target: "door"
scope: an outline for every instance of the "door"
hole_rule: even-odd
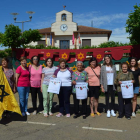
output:
[[[70,41],[68,40],[60,40],[60,49],[69,49],[69,45]]]

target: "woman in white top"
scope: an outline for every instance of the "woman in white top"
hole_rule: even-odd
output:
[[[55,116],[59,117],[63,116],[64,110],[65,107],[66,117],[70,117],[70,95],[72,91],[72,71],[67,68],[66,67],[66,60],[62,58],[60,60],[59,58],[60,68],[58,69],[54,72],[54,76],[60,79],[62,83],[60,90],[60,92],[58,96],[59,98],[59,111],[60,113]]]
[[[48,87],[50,79],[53,75],[55,70],[58,68],[54,66],[53,65],[53,59],[51,58],[47,58],[45,62],[46,63],[46,67],[44,69],[43,67],[42,74],[41,86],[42,84],[41,89],[41,90],[43,94],[43,99],[44,113],[44,117],[48,117],[48,112],[51,117],[53,115],[52,112],[53,96],[55,94],[48,92]],[[49,103],[48,101],[49,98]]]
[[[104,92],[105,93],[106,101],[107,117],[110,117],[111,115],[115,117],[116,115],[114,111],[115,101],[115,88],[114,81],[116,77],[116,68],[113,64],[110,56],[108,55],[107,54],[104,58],[104,62],[102,67],[101,68],[101,78],[100,82],[101,84],[101,88],[102,92]],[[109,104],[109,95],[111,95],[111,107]]]

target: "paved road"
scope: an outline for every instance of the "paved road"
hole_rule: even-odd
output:
[[[57,97],[56,95],[54,98],[54,116],[49,116],[51,117],[46,118],[41,114],[34,115],[30,115],[27,119],[27,117],[21,117],[15,113],[11,114],[11,118],[1,120],[0,123],[0,140],[46,140],[44,139],[51,140],[90,140],[94,139],[99,140],[140,140],[140,114],[138,113],[137,112],[137,117],[130,120],[124,119],[126,118],[120,119],[115,118],[117,117],[106,118],[106,114],[104,113],[102,108],[104,107],[104,97],[100,97],[100,103],[99,108],[102,113],[101,117],[96,116],[95,118],[91,118],[89,115],[85,121],[82,117],[76,118],[78,119],[73,119],[72,115],[71,118],[67,118],[64,116],[60,118],[56,118],[55,116],[58,112]],[[31,98],[29,98],[29,110],[31,113],[32,109]],[[72,97],[71,100],[71,115],[72,113],[73,105]],[[16,94],[16,97],[18,101],[18,94]],[[116,99],[116,103],[117,103],[117,97]],[[88,109],[88,114],[89,112],[89,107]],[[116,109],[117,109],[117,105],[116,104]],[[140,104],[140,100],[139,98],[139,102]]]

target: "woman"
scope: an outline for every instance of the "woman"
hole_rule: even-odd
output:
[[[45,62],[46,63],[46,67],[44,69],[43,67],[42,75],[42,79],[41,83],[42,87],[41,88],[43,95],[43,99],[44,113],[44,117],[48,117],[48,112],[50,116],[54,115],[52,114],[52,110],[53,98],[54,94],[47,91],[48,89],[48,87],[49,83],[51,76],[52,78],[55,71],[57,68],[58,67],[53,66],[53,59],[51,58],[47,58]],[[48,104],[48,100],[49,98],[49,102]]]
[[[98,116],[102,115],[97,111],[98,107],[98,103],[100,91],[100,72],[101,68],[98,65],[98,63],[95,57],[92,57],[89,62],[89,68],[88,66],[85,70],[88,74],[89,89],[90,105],[91,113],[91,117],[95,117],[95,114],[99,115]],[[93,111],[93,107],[95,108],[95,112]]]
[[[105,92],[106,102],[107,116],[109,119],[111,115],[115,117],[116,117],[116,115],[114,111],[115,101],[115,88],[114,81],[116,77],[116,68],[112,63],[111,57],[108,55],[107,54],[104,58],[104,62],[102,67],[101,68],[101,80],[100,78],[101,85],[101,89],[104,94]],[[109,106],[109,96],[111,93],[111,106]]]
[[[138,62],[138,66],[140,69],[140,59]]]
[[[71,82],[72,75],[72,71],[68,69],[70,68],[66,68],[66,60],[62,58],[60,59],[59,60],[60,68],[58,69],[54,72],[54,76],[60,79],[62,83],[62,87],[61,85],[59,96],[58,94],[59,100],[59,107],[60,113],[55,116],[59,117],[63,116],[64,111],[64,107],[65,107],[66,115],[66,117],[70,117],[70,95],[72,91],[72,80]]]
[[[118,118],[123,118],[125,112],[125,116],[129,121],[131,118],[131,98],[125,99],[124,100],[122,96],[121,87],[122,81],[125,81],[132,80],[132,83],[134,83],[134,78],[132,73],[130,72],[128,72],[128,65],[125,61],[123,64],[122,62],[121,69],[122,67],[122,72],[119,72],[116,78],[114,83],[116,84],[114,85],[117,85],[118,96],[119,110],[119,114]],[[125,102],[125,106],[124,108],[124,104]]]
[[[140,77],[140,69],[138,67],[138,63],[136,58],[131,58],[130,63],[130,67],[128,71],[133,73],[134,79],[135,80],[134,87],[134,94],[132,106],[132,116],[135,117],[136,117],[135,111],[136,109],[137,101],[137,97],[139,93],[139,89]]]
[[[6,77],[9,84],[11,88],[11,90],[15,93],[16,93],[15,82],[14,74],[13,70],[8,68],[8,66],[9,60],[7,58],[3,58],[2,61],[2,68]],[[3,115],[6,117],[10,117],[10,113],[9,115],[8,111],[5,111]]]
[[[29,70],[26,66],[27,65],[27,61],[26,57],[21,57],[20,60],[21,65],[16,69],[16,86],[18,91],[20,104],[20,108],[23,116],[28,115],[30,115],[29,111],[28,113],[27,110],[28,99],[30,88],[30,77],[29,79],[30,75]]]
[[[33,56],[31,59],[31,63],[33,64],[29,66],[30,76],[30,80],[31,90],[32,100],[33,108],[34,110],[33,115],[36,115],[37,113],[37,95],[38,93],[39,101],[39,105],[38,110],[39,112],[43,111],[43,98],[41,90],[41,86],[42,70],[42,65],[39,65],[39,60],[38,56]]]
[[[14,93],[16,92],[15,83],[14,74],[13,70],[8,68],[8,66],[9,60],[7,58],[3,58],[2,61],[2,67],[6,77],[11,88]]]
[[[73,118],[77,118],[79,116],[78,112],[79,114],[79,101],[81,100],[77,99],[76,98],[76,91],[75,86],[77,82],[88,82],[87,72],[83,71],[83,62],[79,61],[78,61],[76,65],[77,65],[77,71],[72,74],[72,82],[73,86],[72,91],[73,95],[74,103],[75,114]],[[86,119],[87,111],[87,99],[83,99],[82,102],[82,109],[83,119]]]

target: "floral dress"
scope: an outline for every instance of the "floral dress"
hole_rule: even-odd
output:
[[[13,89],[14,83],[13,84],[13,79],[12,79],[14,75],[14,73],[12,69],[8,69],[7,71],[4,71],[6,77],[11,88],[12,89]]]
[[[73,81],[78,82],[86,82],[88,79],[87,72],[85,71],[83,71],[80,73],[76,71],[76,73],[75,71],[72,75],[72,83]],[[76,92],[75,85],[73,85],[72,92],[73,93],[75,94]]]

